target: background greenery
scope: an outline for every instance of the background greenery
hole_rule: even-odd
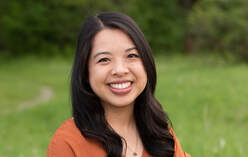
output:
[[[150,0],[145,1],[139,0],[103,0],[99,1],[93,0],[21,0],[23,1],[13,0],[9,1],[0,1],[0,108],[0,157],[38,157],[45,156],[47,146],[52,135],[61,123],[66,119],[71,117],[71,111],[69,95],[70,70],[76,45],[77,36],[86,17],[104,11],[119,11],[130,15],[139,25],[145,34],[157,59],[158,75],[158,82],[156,95],[168,113],[174,125],[174,129],[184,150],[195,156],[207,157],[211,156],[216,157],[246,157],[248,153],[246,133],[248,129],[248,103],[247,99],[248,91],[248,69],[247,65],[248,59],[248,23],[247,19],[248,11],[248,5],[246,0],[178,0],[172,1]],[[41,97],[43,89],[47,89],[49,98]]]
[[[230,65],[214,57],[205,57],[160,56],[157,58],[158,76],[158,81],[156,95],[168,113],[173,123],[174,129],[184,150],[188,152],[193,156],[210,157],[246,157],[248,153],[247,147],[248,143],[247,135],[248,123],[248,106],[247,102],[248,88],[248,67],[244,63],[234,64]],[[0,115],[1,119],[0,124],[0,157],[43,157],[45,155],[49,141],[55,131],[63,121],[71,117],[71,111],[69,95],[69,86],[70,70],[72,63],[72,59],[55,58],[49,59],[45,58],[25,57],[25,58],[6,61],[0,58],[0,71],[1,75],[0,80],[0,94],[1,106]],[[33,106],[20,110],[20,106],[25,102],[32,102],[36,97],[40,95],[40,91],[43,86],[49,87],[52,91],[53,95],[48,101],[37,103]]]
[[[130,16],[137,22],[144,32],[155,53],[159,54],[190,53],[221,53],[223,57],[228,58],[235,56],[240,60],[248,61],[248,23],[247,19],[248,11],[248,0],[178,0],[172,1],[150,0],[145,1],[141,0],[103,0],[99,1],[93,0],[23,0],[21,1],[15,0],[9,1],[0,1],[0,52],[12,56],[27,54],[40,54],[49,56],[61,54],[66,55],[72,55],[71,50],[74,50],[78,33],[86,17],[105,11],[118,11],[126,13]]]

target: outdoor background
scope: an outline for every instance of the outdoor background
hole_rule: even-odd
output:
[[[11,0],[9,1],[0,1],[0,157],[44,157],[50,140],[53,134],[63,121],[71,117],[71,109],[69,92],[71,68],[78,34],[87,16],[96,14],[105,11],[117,11],[125,13],[133,18],[141,28],[152,48],[156,63],[158,74],[158,80],[156,92],[156,96],[170,116],[175,131],[184,150],[194,157],[248,157],[248,151],[248,51],[248,0],[97,0]]]

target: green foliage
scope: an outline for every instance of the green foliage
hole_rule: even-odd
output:
[[[224,53],[231,53],[236,56],[247,61],[248,61],[248,20],[247,22],[248,16],[248,1],[244,0],[237,0],[233,1],[229,0],[202,0],[194,7],[189,17],[190,31],[194,41],[194,45],[197,50],[207,50],[216,51]]]
[[[19,55],[32,53],[49,55],[54,54],[68,53],[67,49],[75,49],[77,36],[84,21],[87,16],[96,14],[105,11],[118,11],[126,13],[135,19],[145,33],[155,52],[170,52],[170,50],[181,49],[184,31],[184,19],[179,8],[178,7],[176,1],[171,1],[149,0],[145,2],[141,0],[134,1],[130,0],[123,1],[119,0],[103,0],[99,1],[85,0],[55,0],[45,1],[39,0],[35,1],[29,0],[24,0],[20,1],[16,0],[10,1],[0,1],[0,24],[1,28],[0,43],[0,51],[8,53],[12,55],[19,54]]]
[[[185,22],[184,10],[178,6],[177,1],[171,1],[163,0],[165,1],[157,0],[149,0],[145,1],[141,0],[136,0],[136,2],[130,12],[130,13],[135,20],[142,29],[144,33],[154,52],[159,53],[171,53],[175,51],[179,51],[183,49],[183,37],[186,31],[185,27],[186,21]]]
[[[0,4],[5,6],[4,13],[0,15],[1,34],[0,41],[0,48],[4,50],[8,50],[8,53],[15,54],[40,53],[50,55],[56,53],[66,53],[63,51],[69,47],[75,47],[76,39],[85,18],[89,15],[91,15],[99,11],[107,10],[114,7],[114,3],[111,3],[111,0],[107,0],[101,1],[95,6],[92,1],[87,0],[69,1],[68,0],[62,1],[55,0],[49,1],[35,1],[29,0],[17,1],[14,0],[10,2],[1,1]]]

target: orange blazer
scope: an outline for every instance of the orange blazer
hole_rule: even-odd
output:
[[[73,119],[69,119],[64,122],[57,130],[53,136],[49,144],[47,153],[47,157],[105,157],[106,153],[102,147],[100,143],[95,140],[89,139],[87,139],[84,137],[76,126]],[[183,152],[179,143],[172,129],[170,129],[170,131],[174,138],[175,142],[175,150],[174,157],[191,157],[187,153]],[[144,148],[143,152],[142,157],[152,157]]]

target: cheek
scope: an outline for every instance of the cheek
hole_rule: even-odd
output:
[[[142,63],[138,63],[140,64],[131,65],[132,70],[134,74],[135,74],[137,78],[139,83],[142,85],[142,84],[146,85],[147,81],[147,74],[144,67]]]
[[[105,76],[107,76],[107,73],[105,69],[103,68],[99,68],[95,66],[90,68],[89,69],[89,80],[91,88],[93,88],[93,90],[99,87],[99,85],[103,85],[105,82]]]
[[[95,84],[99,81],[99,72],[95,71],[97,70],[91,69],[93,70],[89,72],[89,78],[90,84],[91,86]]]
[[[130,64],[130,66],[133,70],[134,73],[138,76],[143,76],[144,77],[145,76],[146,78],[146,74],[147,75],[144,67],[142,63],[136,63],[134,64]]]

